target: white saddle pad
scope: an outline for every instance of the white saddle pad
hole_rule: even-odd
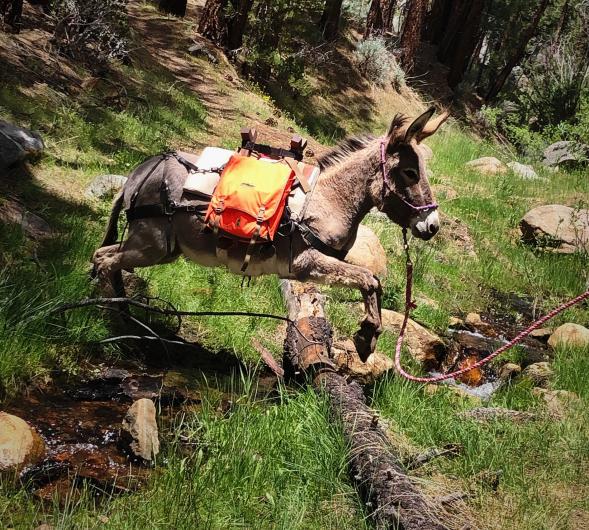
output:
[[[189,193],[198,194],[210,199],[219,180],[220,176],[218,172],[194,172],[190,171],[184,184],[184,190]],[[202,170],[208,170],[220,167],[226,164],[235,151],[216,147],[206,147],[199,157],[195,165]]]

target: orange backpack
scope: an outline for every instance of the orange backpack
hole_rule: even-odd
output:
[[[280,224],[289,194],[295,179],[295,172],[288,160],[265,161],[250,157],[234,154],[226,164],[208,207],[205,220],[214,231],[242,240],[249,240],[250,244],[242,270],[247,268],[253,245],[261,241],[272,241]]]

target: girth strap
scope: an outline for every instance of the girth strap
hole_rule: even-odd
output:
[[[330,246],[326,243],[309,227],[303,223],[296,222],[295,225],[298,229],[305,242],[311,246],[311,247],[328,256],[333,257],[339,260],[343,260],[347,254],[348,251],[343,249],[336,249]]]

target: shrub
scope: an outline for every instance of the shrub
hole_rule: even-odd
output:
[[[128,47],[127,0],[55,0],[53,3],[52,16],[55,24],[53,42],[58,51],[76,60],[83,61],[91,65],[101,65],[113,59],[125,59],[128,55],[129,51]]]
[[[539,126],[552,125],[575,119],[580,107],[582,94],[589,82],[589,66],[585,57],[579,57],[572,44],[549,45],[543,52],[539,54],[529,70],[526,77],[520,82],[519,101],[529,116],[537,120]]]
[[[391,83],[397,90],[405,84],[405,74],[398,64],[393,55],[387,48],[385,41],[382,37],[377,37],[368,38],[359,42],[354,53],[356,63],[363,76],[378,85],[382,86]]]

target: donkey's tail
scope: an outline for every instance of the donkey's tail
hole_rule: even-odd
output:
[[[101,247],[107,246],[116,243],[118,236],[118,221],[123,205],[124,197],[123,190],[121,190],[114,200],[112,209],[107,228]]]

